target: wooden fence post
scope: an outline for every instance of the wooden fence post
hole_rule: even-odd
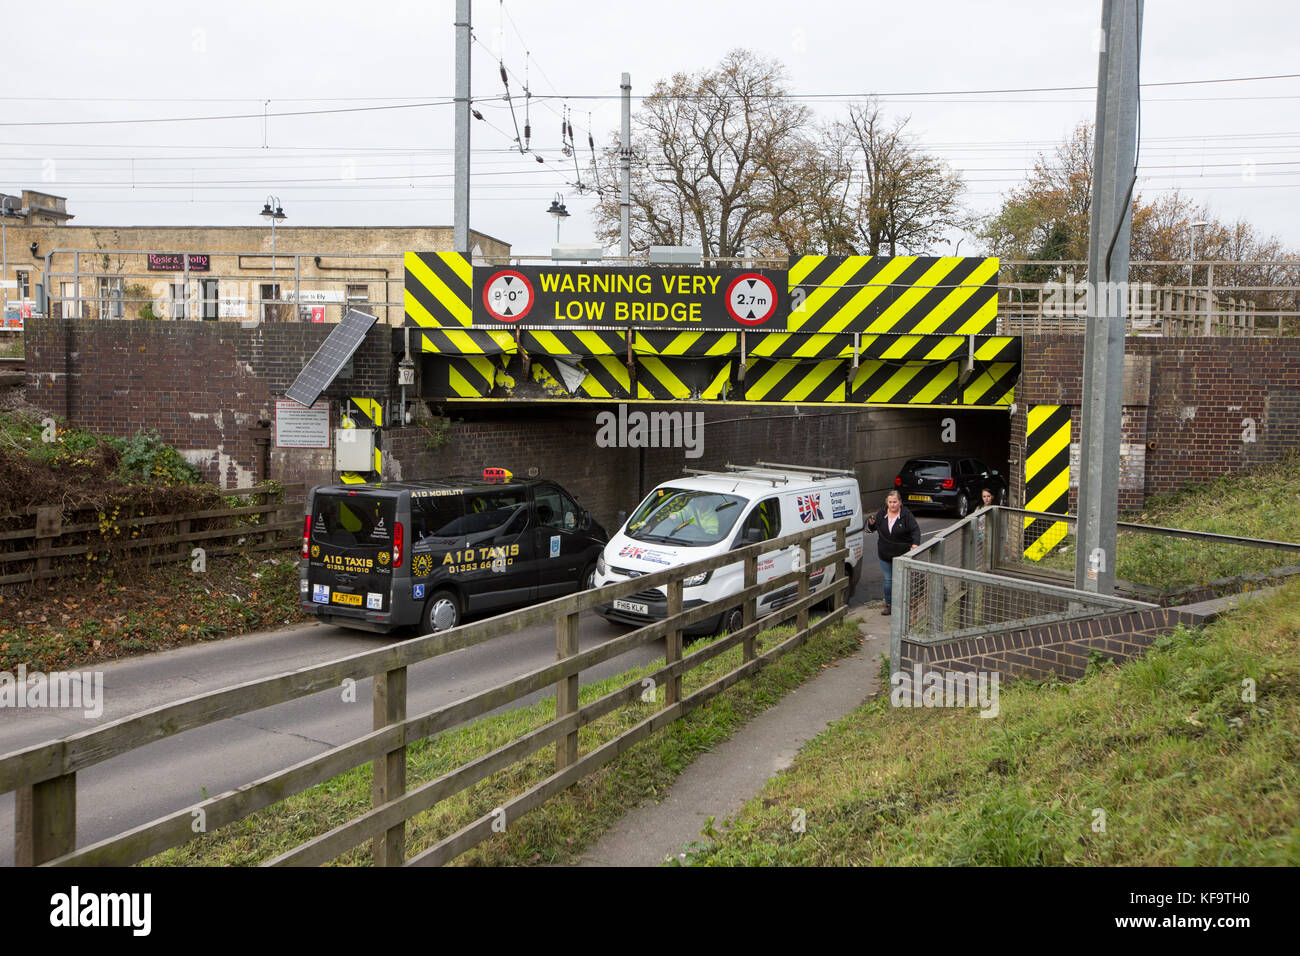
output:
[[[563,660],[578,653],[579,648],[578,635],[579,614],[575,612],[556,618],[556,660]],[[579,698],[580,675],[576,673],[568,677],[563,677],[556,683],[556,719],[561,718],[577,711]],[[556,770],[562,770],[578,760],[578,733],[576,729],[556,741]]]
[[[407,698],[407,671],[404,666],[374,676],[373,729],[377,730],[406,720]],[[373,760],[372,805],[378,807],[404,794],[406,789],[406,746],[402,745]],[[401,866],[404,860],[405,821],[404,820],[373,839],[374,866]]]
[[[847,606],[851,599],[852,576],[848,572],[849,565],[846,558],[843,566],[845,570],[845,579],[850,583],[833,603],[834,609]],[[835,534],[835,550],[840,551],[846,548],[846,528],[838,528]]]
[[[62,534],[62,506],[44,506],[36,508],[36,519],[32,552],[35,559],[34,569],[31,580],[35,581],[50,576],[51,560],[47,553],[53,546],[54,541]]]
[[[35,866],[74,850],[76,846],[76,773],[70,773],[18,789],[15,794],[15,866]]]
[[[748,588],[757,584],[757,568],[758,556],[754,554],[745,558],[744,575],[744,586]],[[754,623],[757,619],[757,594],[742,602],[742,623],[746,626]],[[743,651],[743,662],[752,661],[756,655],[754,635],[750,635],[742,641]]]
[[[683,650],[683,631],[678,625],[670,629],[665,636],[665,664],[670,665],[682,659]],[[666,615],[671,618],[681,612],[683,603],[683,587],[682,578],[678,578],[668,583]],[[682,676],[678,675],[669,679],[665,692],[665,704],[670,706],[680,701],[682,694]]]
[[[801,574],[797,583],[799,600],[807,597],[809,593],[809,568],[811,539],[806,539],[797,545],[798,551],[801,558]],[[796,613],[796,627],[800,632],[807,629],[809,618],[808,607],[804,607]]]

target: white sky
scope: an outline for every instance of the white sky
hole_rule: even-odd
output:
[[[295,2],[113,3],[46,0],[6,11],[6,79],[0,98],[0,192],[32,187],[67,196],[77,224],[264,224],[257,214],[268,194],[278,196],[292,225],[451,224],[452,106],[285,117],[260,118],[267,99],[269,113],[448,101],[454,93],[453,2]],[[869,4],[744,2],[562,3],[508,0],[502,51],[508,68],[522,78],[526,40],[534,95],[569,95],[581,160],[588,160],[586,129],[593,126],[598,149],[618,125],[618,76],[631,72],[634,94],[647,93],[657,78],[714,65],[730,47],[744,47],[785,62],[793,92],[858,94],[1094,85],[1096,78],[1095,36],[1102,3],[1045,2]],[[1300,78],[1270,81],[1146,89],[1143,106],[1143,194],[1178,186],[1225,221],[1243,217],[1297,249],[1300,240]],[[548,254],[556,228],[545,210],[558,190],[573,215],[563,225],[562,242],[591,241],[591,199],[576,194],[573,162],[560,156],[558,98],[532,103],[533,145],[547,163],[510,152],[513,130],[497,69],[502,5],[496,0],[474,0],[474,96],[489,123],[473,123],[472,227],[512,243],[517,254]],[[1091,91],[1074,92],[882,98],[888,114],[910,114],[918,141],[965,173],[971,209],[988,213],[1034,161],[1095,111]],[[1145,5],[1143,83],[1300,73],[1300,9],[1289,3],[1152,0]],[[118,125],[15,125],[252,113],[255,118]],[[812,100],[815,110],[828,117],[844,111],[843,103]]]

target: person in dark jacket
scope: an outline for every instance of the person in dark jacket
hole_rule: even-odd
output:
[[[892,565],[894,558],[917,548],[921,542],[921,531],[913,514],[901,505],[901,498],[897,492],[891,492],[887,495],[885,505],[880,508],[876,514],[868,518],[867,529],[878,534],[877,550],[884,582],[884,607],[882,614],[891,615],[892,595]]]

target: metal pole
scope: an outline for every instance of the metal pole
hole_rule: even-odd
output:
[[[455,53],[456,67],[454,193],[454,250],[468,256],[470,252],[469,221],[470,152],[471,30],[471,0],[456,0],[455,26],[456,30]]]
[[[1108,595],[1114,591],[1124,353],[1131,218],[1130,196],[1136,149],[1136,125],[1142,0],[1104,0],[1102,23],[1103,46],[1099,56],[1093,198],[1090,222],[1088,273],[1091,294],[1084,352],[1081,454],[1075,584],[1080,589]]]
[[[0,199],[0,247],[2,247],[3,266],[1,267],[3,271],[0,275],[0,287],[3,291],[3,303],[0,307],[0,322],[7,321],[8,284],[10,280],[7,265],[7,219],[10,215],[11,207],[8,202],[12,197],[6,195]]]
[[[630,140],[631,112],[631,91],[630,74],[625,72],[621,78],[621,135],[619,159],[620,163],[620,190],[621,234],[620,255],[625,259],[630,256],[630,169],[632,148]]]

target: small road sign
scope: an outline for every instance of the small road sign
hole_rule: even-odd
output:
[[[758,273],[746,273],[735,278],[728,287],[725,302],[727,310],[731,317],[742,324],[752,326],[761,325],[777,313],[778,296],[775,284],[767,277]]]
[[[512,270],[503,270],[492,275],[484,286],[483,303],[489,314],[499,321],[513,322],[522,319],[530,310],[534,301],[534,291],[530,282],[522,273]]]

